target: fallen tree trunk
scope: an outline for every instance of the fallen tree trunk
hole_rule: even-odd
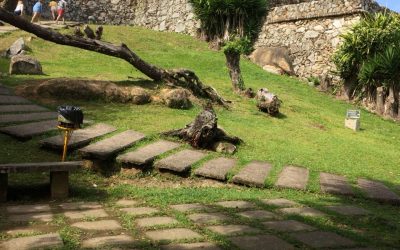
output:
[[[198,97],[211,99],[215,103],[228,107],[228,102],[217,93],[216,90],[211,87],[204,85],[199,79],[194,72],[187,70],[174,70],[168,71],[146,62],[135,53],[128,48],[126,44],[121,44],[120,46],[94,39],[89,39],[77,36],[65,35],[51,29],[44,28],[38,25],[33,24],[17,16],[16,16],[2,8],[0,8],[0,20],[4,21],[16,27],[33,34],[45,40],[53,42],[61,45],[65,45],[96,52],[106,55],[119,58],[126,61],[150,78],[156,81],[165,81],[170,85],[182,87],[192,90],[193,94]]]

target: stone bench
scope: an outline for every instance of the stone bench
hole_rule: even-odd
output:
[[[82,160],[75,162],[57,162],[35,163],[8,164],[0,164],[0,202],[4,202],[7,200],[8,174],[17,173],[23,173],[46,172],[50,172],[50,176],[51,196],[54,199],[58,199],[67,198],[69,191],[69,172],[74,171],[81,167],[83,164]]]

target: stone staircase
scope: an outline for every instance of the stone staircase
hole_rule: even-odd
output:
[[[126,153],[122,152],[147,138],[144,134],[130,130],[118,132],[116,128],[107,124],[99,123],[74,132],[69,143],[69,150],[77,149],[82,158],[100,161],[115,161],[125,166],[133,166],[138,168],[153,167],[161,171],[167,171],[186,176],[192,172],[197,176],[226,182],[229,175],[238,163],[235,159],[223,157],[207,160],[199,167],[193,170],[193,165],[209,157],[209,152],[187,149],[178,150],[183,144],[162,140],[152,141],[148,144]],[[56,120],[57,114],[37,105],[33,105],[26,99],[12,95],[11,91],[0,85],[0,132],[25,140],[37,135],[41,135],[56,129]],[[350,196],[357,196],[359,192],[354,191],[359,189],[364,197],[380,202],[400,205],[400,196],[380,182],[359,178],[356,188],[352,186],[345,177],[328,173],[320,173],[320,182],[321,192]],[[252,161],[232,177],[233,184],[265,188],[265,182],[273,166],[266,162]],[[295,166],[286,166],[281,172],[275,184],[275,188],[287,188],[301,190],[305,190],[309,181],[309,170],[303,167]],[[61,136],[54,136],[40,141],[40,145],[44,148],[61,150],[63,143]],[[177,151],[156,161],[154,160],[173,150]],[[111,133],[115,133],[108,137]]]

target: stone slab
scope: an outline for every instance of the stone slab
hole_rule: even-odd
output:
[[[51,212],[51,209],[49,205],[47,204],[35,204],[33,205],[21,205],[11,206],[7,206],[6,209],[9,214],[19,214],[34,213],[47,212]]]
[[[333,194],[348,195],[354,195],[354,193],[350,185],[345,177],[338,175],[331,174],[327,173],[320,173],[320,184],[322,192]]]
[[[172,205],[170,206],[171,208],[176,210],[180,212],[192,212],[205,211],[209,211],[213,209],[210,206],[197,203],[192,203],[190,204],[182,204]]]
[[[73,211],[70,211],[64,213],[64,214],[67,218],[72,219],[76,219],[95,218],[101,218],[108,217],[108,214],[102,209],[94,209],[92,210]]]
[[[120,199],[122,200],[118,200],[115,204],[120,207],[127,207],[134,206],[138,204],[138,201],[126,199]]]
[[[101,123],[89,127],[84,129],[78,130],[73,133],[70,140],[68,144],[68,149],[78,148],[86,145],[95,139],[102,136],[112,132],[116,131],[116,128],[110,125]],[[40,142],[41,146],[50,148],[61,149],[63,148],[63,139],[60,135],[45,139]]]
[[[18,163],[4,164],[0,164],[0,173],[21,173],[42,172],[67,172],[74,171],[78,169],[83,165],[83,161],[78,161],[72,162],[49,162],[27,163]]]
[[[285,221],[274,221],[264,222],[263,225],[268,229],[280,232],[289,232],[308,231],[313,231],[317,229],[309,225],[293,220],[287,220]]]
[[[57,126],[58,122],[55,120],[49,120],[51,121],[46,121],[36,122],[18,125],[5,127],[0,128],[0,132],[15,137],[19,139],[29,139],[33,137],[34,136],[43,134],[48,132],[51,131],[57,130]]]
[[[146,237],[154,241],[161,241],[166,240],[170,241],[179,240],[185,240],[200,239],[203,237],[199,234],[189,229],[183,228],[176,228],[174,229],[167,229],[163,230],[149,231],[145,232]]]
[[[1,95],[0,96],[0,105],[9,104],[26,104],[30,103],[30,101],[22,97],[17,96]]]
[[[300,204],[293,201],[281,198],[277,199],[268,199],[260,200],[265,204],[271,206],[279,207],[284,208],[289,207],[300,206]]]
[[[83,241],[81,245],[82,248],[97,248],[95,249],[113,246],[130,245],[136,244],[135,243],[134,239],[130,236],[126,235],[118,235],[116,236],[109,236],[93,238],[88,240]]]
[[[294,214],[304,216],[317,217],[321,217],[326,216],[326,214],[322,212],[312,208],[308,207],[301,207],[297,208],[284,208],[277,210],[285,214]]]
[[[158,209],[150,207],[135,207],[133,208],[122,208],[121,211],[125,212],[130,215],[137,216],[145,215],[149,215],[160,212]]]
[[[201,242],[200,243],[196,243],[178,244],[172,244],[164,246],[161,246],[161,250],[222,250],[219,246],[213,243]]]
[[[275,186],[283,188],[290,188],[304,190],[306,189],[307,184],[309,176],[309,170],[305,168],[293,166],[286,166],[280,174]]]
[[[226,208],[230,208],[243,209],[253,208],[256,206],[252,203],[247,201],[243,201],[237,200],[239,201],[224,201],[215,203],[216,205],[221,206]]]
[[[0,85],[0,95],[10,95],[11,93],[11,92],[8,88],[2,87]]]
[[[272,219],[277,217],[278,216],[273,213],[268,211],[262,210],[254,210],[250,211],[245,211],[237,214],[239,215],[250,219],[263,220]]]
[[[194,222],[194,223],[203,224],[213,223],[227,221],[225,220],[229,220],[229,218],[226,214],[220,213],[200,213],[196,214],[192,214],[188,216],[190,220]]]
[[[260,231],[259,229],[244,225],[223,225],[219,226],[210,226],[206,228],[216,233],[227,236],[232,236],[236,235],[247,234],[260,233]]]
[[[54,233],[52,234],[40,235],[36,236],[24,237],[20,238],[12,239],[1,244],[0,245],[0,249],[9,250],[17,250],[40,249],[52,249],[59,248],[63,247],[63,242],[59,234]]]
[[[199,161],[206,156],[206,154],[202,152],[191,150],[184,150],[179,152],[161,160],[155,163],[155,167],[159,169],[169,170],[175,172],[182,173],[186,172],[190,169],[192,165]]]
[[[136,222],[139,227],[149,227],[158,226],[175,224],[179,223],[177,220],[171,217],[151,217],[149,218],[145,218],[137,219]]]
[[[67,202],[69,203],[65,203],[59,204],[59,207],[64,210],[82,210],[97,209],[101,209],[102,207],[102,205],[96,202]]]
[[[336,206],[326,206],[327,209],[340,214],[343,215],[347,216],[366,215],[370,212],[360,207],[347,205],[340,205]]]
[[[181,145],[178,143],[167,141],[162,140],[135,150],[135,151],[120,155],[117,158],[117,162],[125,164],[130,164],[140,166],[148,165],[152,164],[155,158],[160,155],[177,148]]]
[[[53,112],[41,112],[39,113],[30,113],[12,114],[8,114],[0,115],[0,124],[19,122],[26,122],[43,120],[50,119],[57,120],[57,113]]]
[[[72,224],[71,226],[74,227],[84,230],[106,231],[118,230],[122,229],[122,227],[117,221],[113,220],[100,220],[102,221],[84,222],[80,222]]]
[[[49,111],[48,109],[37,105],[0,105],[0,113],[7,113],[26,112],[38,112]]]
[[[53,214],[49,213],[29,213],[27,214],[16,214],[8,216],[8,220],[12,222],[49,222],[53,220]]]
[[[265,186],[265,181],[269,173],[272,168],[271,164],[263,162],[258,161],[254,161],[250,163],[250,164],[246,166],[236,175],[232,178],[233,183],[238,184],[249,186],[252,186],[261,188]]]
[[[365,179],[359,179],[358,181],[358,185],[368,198],[381,202],[399,205],[400,203],[400,197],[383,184],[379,182],[367,180]]]
[[[221,157],[221,158],[214,159],[207,162],[202,166],[200,168],[196,169],[195,173],[196,175],[217,180],[224,181],[227,179],[228,172],[236,165],[236,160],[232,159],[226,158]]]
[[[142,140],[146,137],[144,134],[132,130],[128,130],[123,132],[106,139],[97,142],[81,149],[79,151],[83,157],[90,158],[94,158],[98,159],[105,160],[109,159],[117,154],[117,153],[122,151],[138,142]]]
[[[295,249],[292,245],[277,237],[272,235],[257,235],[255,236],[246,236],[234,237],[230,238],[230,241],[239,248],[243,250],[264,250],[262,249],[269,250],[290,250]]]
[[[328,232],[317,231],[315,232],[303,232],[291,233],[292,237],[300,241],[309,246],[316,248],[327,248],[346,247],[350,247],[356,245],[353,241],[338,235],[334,233]]]

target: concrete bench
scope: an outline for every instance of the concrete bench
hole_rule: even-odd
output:
[[[68,197],[69,189],[69,172],[74,171],[83,166],[83,161],[77,161],[75,162],[56,162],[34,163],[10,164],[6,164],[0,165],[0,202],[4,202],[7,200],[8,174],[17,173],[23,173],[46,172],[50,172],[50,176],[51,196],[54,199],[60,199]]]

